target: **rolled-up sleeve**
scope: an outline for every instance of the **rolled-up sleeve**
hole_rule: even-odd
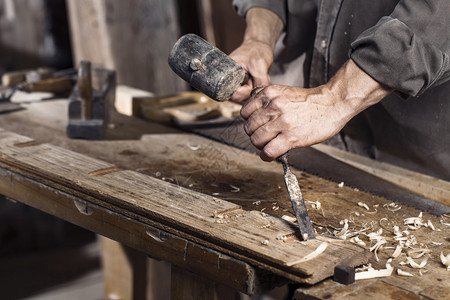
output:
[[[350,56],[356,64],[377,81],[410,96],[418,96],[430,88],[450,79],[450,64],[449,60],[450,52],[450,0],[401,0],[390,16],[386,16],[380,19],[376,25],[366,30],[352,42]]]
[[[265,8],[270,10],[279,16],[285,26],[287,17],[286,12],[286,2],[283,0],[233,0],[233,6],[236,11],[240,16],[244,17],[249,9],[255,7]]]

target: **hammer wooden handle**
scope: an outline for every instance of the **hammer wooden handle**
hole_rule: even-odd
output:
[[[79,66],[77,84],[78,92],[78,96],[81,101],[81,116],[82,120],[88,120],[92,118],[92,97],[93,93],[92,91],[91,68],[91,63],[88,61],[81,61]]]

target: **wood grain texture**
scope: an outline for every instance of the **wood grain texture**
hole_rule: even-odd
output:
[[[97,205],[87,199],[87,197],[79,198],[0,167],[0,187],[1,193],[13,199],[19,199],[23,203],[38,209],[109,238],[113,239],[142,252],[156,259],[170,262],[174,265],[207,277],[241,292],[251,295],[261,291],[268,290],[279,284],[283,281],[270,273],[233,258],[225,254],[200,245],[195,242],[180,237],[158,228],[159,224],[148,220],[144,223],[131,214],[125,215],[121,214],[120,209],[110,206],[106,207]]]
[[[284,214],[292,216],[288,197],[283,185],[281,165],[262,163],[256,155],[192,134],[183,133],[175,129],[113,113],[112,120],[114,127],[107,130],[107,140],[99,141],[70,140],[65,137],[63,129],[66,122],[67,100],[25,104],[26,110],[0,117],[0,127],[33,137],[39,143],[51,143],[107,162],[119,168],[133,170],[204,194],[213,195],[234,203],[246,210],[262,210],[273,217],[280,217]],[[107,212],[118,209],[103,201],[99,201],[103,210],[96,210],[92,216],[98,216],[97,219],[82,215],[70,200],[63,207],[65,197],[55,195],[51,197],[32,185],[23,191],[14,176],[7,174],[1,177],[5,185],[0,187],[2,191],[9,189],[17,194],[11,194],[11,198],[27,195],[43,195],[39,197],[26,197],[32,206],[47,205],[47,212],[57,214],[72,222],[86,222],[91,230],[113,238],[112,234],[125,244],[147,253],[156,249],[159,256],[155,258],[172,261],[179,266],[216,279],[230,278],[230,274],[224,271],[224,257],[230,257],[228,270],[238,270],[235,274],[250,274],[244,272],[245,268],[234,265],[232,258],[222,251],[216,251],[221,257],[220,270],[217,270],[217,261],[212,258],[202,261],[202,265],[193,263],[199,257],[204,257],[203,251],[212,247],[202,246],[190,239],[188,244],[204,249],[198,252],[188,250],[188,255],[198,253],[191,262],[183,260],[183,252],[185,244],[179,234],[175,236],[181,241],[161,243],[147,238],[142,226],[148,226],[161,231],[162,225],[128,211],[126,216]],[[300,183],[314,227],[322,234],[343,227],[338,223],[345,218],[355,220],[351,227],[360,228],[365,224],[373,224],[373,232],[381,228],[379,221],[384,217],[390,221],[384,225],[397,225],[403,227],[403,218],[417,216],[420,211],[404,205],[399,211],[392,212],[382,207],[392,201],[347,187],[347,183],[341,188],[334,182],[294,169]],[[420,277],[416,269],[404,268],[417,276],[413,278],[402,278],[396,275],[379,280],[428,297],[439,299],[439,295],[450,293],[446,279],[448,275],[439,260],[440,252],[448,253],[450,246],[448,239],[450,229],[440,223],[442,218],[424,212],[423,219],[431,221],[440,232],[424,228],[414,231],[417,240],[432,251],[427,273]],[[309,295],[321,299],[320,292],[335,290],[336,295],[358,290],[369,283],[365,280],[346,286],[327,280],[309,289]],[[243,284],[249,277],[242,276],[225,284],[244,292],[248,290]],[[384,263],[392,250],[387,249],[379,254],[381,262],[376,262],[372,254],[370,261],[375,268],[384,268]],[[235,137],[236,132],[231,128],[218,133],[243,144],[249,141]],[[361,201],[365,203],[376,213],[366,213],[364,209],[356,204]],[[321,201],[323,211],[314,209],[309,201]],[[393,260],[393,266],[398,267],[404,256]],[[330,176],[341,171],[329,168]],[[165,250],[164,245],[171,245],[171,250]],[[176,232],[169,228],[164,233]],[[252,204],[257,200],[261,201],[260,205]],[[241,188],[238,192],[231,185]],[[132,220],[136,226],[128,225]],[[443,243],[436,246],[431,242]],[[87,196],[84,199],[96,200]],[[346,287],[346,292],[340,290]]]
[[[238,205],[135,172],[126,170],[106,174],[102,176],[88,176],[93,171],[114,167],[109,164],[65,149],[46,144],[33,145],[26,147],[18,147],[14,145],[30,142],[29,138],[5,131],[0,131],[0,165],[19,173],[62,189],[71,194],[88,196],[118,207],[190,235],[196,237],[197,242],[223,250],[232,255],[268,269],[282,276],[306,283],[314,283],[332,275],[332,267],[344,261],[355,266],[364,263],[367,259],[362,249],[351,244],[330,244],[326,252],[317,259],[298,264],[287,268],[286,263],[308,254],[318,247],[320,241],[299,242],[295,240],[284,242],[279,239],[279,235],[293,235],[295,231],[287,222],[278,218],[268,218],[255,211],[242,211],[238,214],[230,216],[225,224],[218,223],[215,216],[221,212],[240,211]],[[270,242],[266,245],[262,243],[266,240]]]

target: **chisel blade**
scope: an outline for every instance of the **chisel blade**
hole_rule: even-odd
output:
[[[291,202],[298,224],[300,231],[302,239],[305,241],[309,239],[315,239],[314,231],[310,221],[308,213],[303,197],[298,181],[296,177],[291,171],[288,165],[287,157],[287,153],[277,159],[282,163],[284,171],[284,179],[286,186]]]

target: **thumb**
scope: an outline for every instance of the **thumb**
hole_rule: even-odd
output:
[[[270,85],[270,79],[268,74],[267,73],[262,75],[257,76],[253,76],[252,79],[253,84],[253,88],[262,86],[266,86]]]

